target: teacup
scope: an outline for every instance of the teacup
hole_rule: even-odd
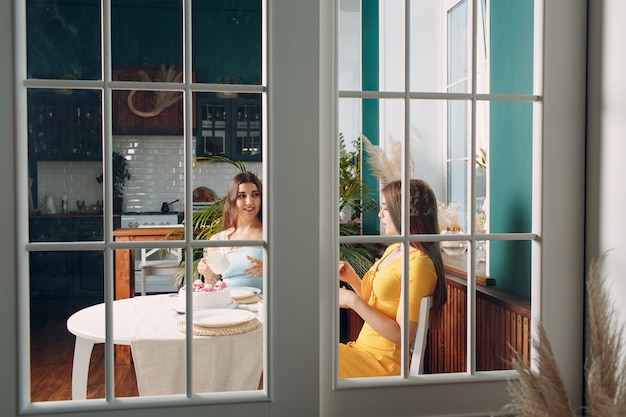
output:
[[[207,264],[215,274],[220,275],[224,273],[230,266],[230,262],[225,254],[219,251],[215,251],[207,254],[205,258]]]

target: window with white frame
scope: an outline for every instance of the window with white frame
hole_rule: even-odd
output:
[[[431,326],[424,358],[424,374],[469,373],[510,369],[510,360],[518,351],[529,362],[532,321],[531,300],[531,265],[538,260],[531,255],[531,243],[539,237],[532,206],[537,178],[533,178],[536,150],[541,138],[535,133],[536,109],[541,98],[533,89],[534,75],[535,14],[533,1],[504,6],[497,2],[448,1],[441,4],[405,1],[355,3],[348,0],[340,2],[339,37],[339,72],[340,200],[343,217],[340,257],[358,264],[362,278],[371,264],[376,272],[385,248],[397,240],[386,235],[376,216],[381,188],[391,180],[423,179],[432,187],[438,201],[438,235],[413,237],[407,230],[399,234],[408,242],[435,240],[440,247],[446,272],[447,302],[436,325]],[[340,318],[344,342],[364,338],[354,346],[361,346],[371,329],[366,314],[347,308]],[[340,194],[346,192],[346,148],[351,146],[362,182],[360,205],[346,213],[351,196]],[[375,309],[390,300],[375,289],[365,300]],[[401,375],[398,371],[377,373],[371,369],[362,372],[367,376]],[[382,306],[377,309],[391,318],[392,314]],[[402,346],[411,346],[413,340],[404,340]],[[410,363],[411,354],[401,356]]]
[[[19,93],[25,97],[27,143],[21,162],[28,167],[30,204],[25,232],[28,279],[21,282],[30,321],[22,349],[29,371],[27,390],[31,403],[173,395],[204,396],[205,403],[232,390],[262,397],[267,353],[263,328],[264,279],[268,245],[263,229],[264,176],[263,151],[266,136],[265,5],[262,1],[198,2],[164,1],[90,1],[40,0],[26,2],[17,14],[24,19],[25,75]],[[230,260],[224,269],[211,263],[209,254]],[[56,383],[58,390],[45,388]]]

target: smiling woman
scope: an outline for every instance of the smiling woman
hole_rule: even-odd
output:
[[[222,225],[223,229],[220,233],[213,235],[209,240],[216,241],[245,240],[261,240],[263,236],[262,213],[262,185],[260,180],[256,175],[249,172],[243,172],[236,175],[230,182],[224,204]],[[230,286],[238,286],[253,287],[263,290],[263,249],[259,247],[223,247],[205,249],[206,254],[217,252],[223,253],[229,261],[229,268],[219,273],[214,272],[204,258],[198,263],[198,271],[208,282],[213,283],[219,280],[223,280]]]

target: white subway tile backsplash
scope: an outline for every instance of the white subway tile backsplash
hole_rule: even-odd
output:
[[[115,136],[113,140],[113,150],[127,157],[131,176],[126,188],[124,211],[159,211],[163,202],[180,201],[170,206],[171,211],[183,210],[184,172],[184,159],[183,138],[171,136],[140,137],[133,136]],[[101,162],[75,161],[60,162],[42,161],[37,164],[37,189],[40,203],[48,194],[54,197],[58,213],[60,209],[62,195],[67,194],[69,210],[76,210],[76,200],[83,199],[87,205],[95,204],[97,200],[102,199],[102,185],[95,179],[102,173]],[[224,163],[206,163],[199,166],[193,170],[193,187],[204,186],[210,188],[220,198],[225,195],[229,181],[238,171],[235,167]],[[262,166],[260,162],[247,162],[245,168],[261,176]]]

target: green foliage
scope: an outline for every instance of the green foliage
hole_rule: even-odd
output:
[[[361,235],[361,214],[367,209],[377,209],[377,203],[371,196],[371,192],[364,184],[362,178],[362,142],[359,137],[352,142],[352,150],[348,152],[343,134],[339,135],[339,210],[351,214],[348,222],[340,224],[340,236]],[[340,258],[353,266],[358,274],[362,277],[372,265],[374,260],[373,252],[363,245],[343,244],[340,247]]]
[[[113,183],[113,197],[123,197],[125,187],[127,182],[131,177],[130,173],[128,169],[128,165],[127,161],[121,154],[117,152],[113,152],[112,155]],[[99,183],[103,183],[103,174],[100,174],[96,179]]]

